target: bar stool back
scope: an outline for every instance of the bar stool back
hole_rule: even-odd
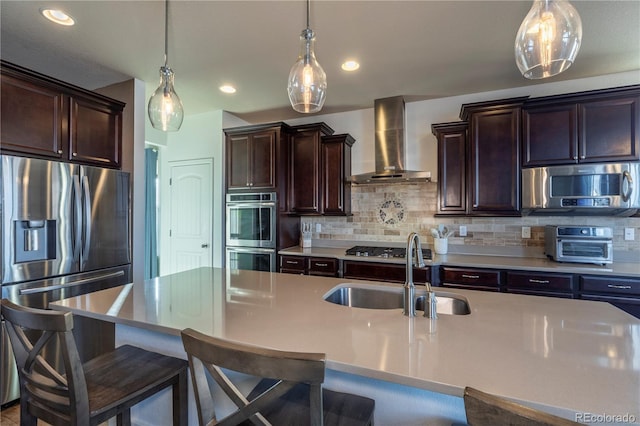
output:
[[[38,418],[52,425],[96,425],[116,416],[118,425],[130,425],[130,407],[169,386],[173,386],[173,425],[187,425],[187,362],[131,346],[121,346],[82,365],[73,336],[73,317],[71,313],[22,307],[3,298],[1,305],[1,310],[11,342],[18,369],[21,393],[20,404],[21,425],[35,425]],[[56,348],[61,351],[63,366],[55,366],[46,360],[43,353],[44,348]]]
[[[566,419],[510,401],[478,390],[467,386],[464,391],[464,401],[467,418],[467,423],[471,426],[489,426],[502,425],[525,426],[573,426],[581,424]]]
[[[325,375],[325,355],[320,353],[285,352],[232,342],[208,336],[191,329],[184,329],[182,333],[183,344],[187,352],[198,412],[200,425],[236,425],[248,420],[254,424],[263,425],[298,425],[309,424],[314,426],[329,425],[372,425],[375,402],[371,399],[356,395],[331,391],[322,388]],[[213,402],[213,389],[206,376],[205,369],[239,409],[221,419],[217,419]],[[246,397],[234,384],[223,369],[251,375],[262,379]]]

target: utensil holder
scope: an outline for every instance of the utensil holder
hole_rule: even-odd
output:
[[[300,238],[300,246],[304,248],[308,248],[312,246],[312,234],[310,233],[301,233]]]
[[[434,238],[434,249],[436,254],[447,254],[448,250],[448,239],[446,238]]]

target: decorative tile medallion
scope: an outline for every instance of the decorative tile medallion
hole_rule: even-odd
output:
[[[395,199],[387,199],[379,206],[378,213],[378,221],[386,225],[396,225],[402,222],[405,218],[405,210],[403,204],[399,200]]]

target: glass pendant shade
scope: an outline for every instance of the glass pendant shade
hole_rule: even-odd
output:
[[[149,101],[148,106],[148,115],[153,127],[162,131],[176,131],[180,129],[184,116],[184,112],[182,103],[174,89],[174,74],[172,70],[165,66],[160,67],[160,84]]]
[[[325,101],[327,87],[326,74],[316,59],[314,51],[314,47],[315,39],[313,31],[308,28],[302,31],[300,38],[301,46],[300,53],[296,62],[293,66],[290,71],[288,82],[288,93],[289,99],[294,110],[303,113],[313,113],[321,110]]]
[[[582,35],[582,25],[580,17],[575,8],[566,0],[534,0],[533,6],[522,23],[518,31],[515,42],[515,57],[518,68],[524,77],[530,79],[538,79],[550,77],[565,71],[572,65],[580,48]]]

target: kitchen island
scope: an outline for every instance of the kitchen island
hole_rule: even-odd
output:
[[[448,424],[465,420],[461,395],[466,385],[571,419],[586,419],[585,414],[612,423],[619,417],[640,423],[640,320],[606,303],[465,290],[446,290],[466,298],[471,309],[470,315],[440,315],[437,320],[404,317],[399,309],[380,310],[344,307],[322,300],[333,287],[345,283],[343,279],[212,268],[202,268],[106,290],[52,303],[51,308],[116,323],[117,340],[184,357],[179,335],[181,329],[189,327],[217,337],[283,350],[327,353],[327,386],[376,398],[376,425]],[[190,423],[195,424],[195,416],[190,412]]]

